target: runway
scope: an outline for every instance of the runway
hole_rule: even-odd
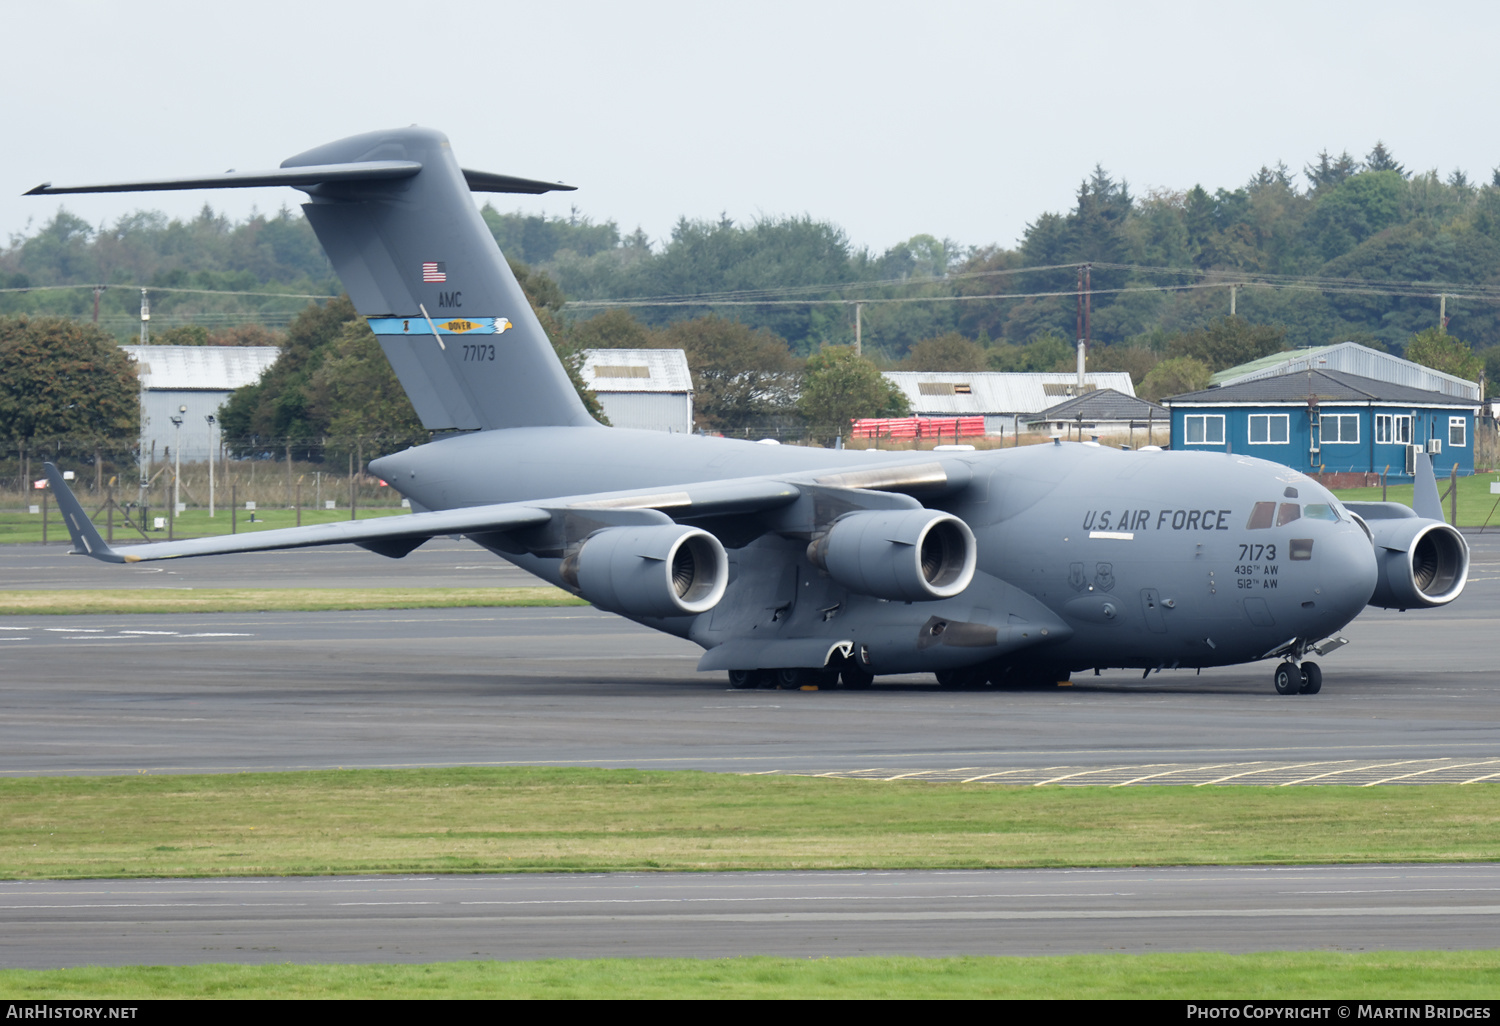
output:
[[[718,674],[696,673],[697,647],[590,608],[428,610],[277,614],[18,616],[0,618],[1,774],[239,771],[345,766],[576,765],[890,776],[917,772],[954,780],[1028,768],[1031,783],[1090,768],[1143,777],[1169,767],[1369,765],[1378,779],[1442,765],[1476,765],[1500,757],[1500,695],[1489,638],[1500,604],[1500,537],[1477,537],[1475,567],[1466,593],[1448,608],[1403,613],[1369,610],[1343,632],[1352,643],[1323,661],[1326,684],[1320,696],[1278,696],[1271,690],[1269,663],[1215,670],[1078,676],[1071,687],[1029,691],[939,692],[928,676],[883,678],[870,692],[732,691]],[[265,579],[347,586],[361,578],[331,573],[319,554],[282,553],[266,564]],[[74,579],[75,565],[131,573],[57,552],[43,554],[25,581]],[[417,576],[450,574],[470,556],[442,544]],[[401,563],[358,551],[347,565],[387,567]],[[1406,781],[1453,779],[1433,772]],[[1315,767],[1289,779],[1319,776]]]
[[[720,676],[696,673],[697,648],[587,608],[245,615],[10,617],[0,624],[5,716],[0,723],[0,773],[114,773],[267,770],[320,767],[545,764],[807,773],[1000,769],[1339,760],[1488,759],[1499,755],[1500,696],[1482,644],[1483,622],[1446,613],[1423,621],[1376,613],[1350,627],[1351,645],[1325,664],[1328,682],[1320,696],[1277,696],[1263,667],[1156,675],[1144,683],[1133,673],[1080,678],[1073,687],[1030,691],[939,692],[926,677],[896,678],[867,692],[732,691]]]
[[[868,955],[1029,955],[1113,952],[1311,950],[1455,950],[1492,947],[1500,921],[1500,865],[920,872],[554,875],[107,881],[0,883],[0,964],[19,968],[150,963],[404,962],[571,957],[721,957],[756,954],[808,957]]]
[[[565,765],[1071,784],[1318,784],[1476,780],[1500,772],[1500,693],[1489,643],[1500,602],[1500,538],[1471,536],[1476,558],[1468,590],[1453,607],[1404,614],[1370,610],[1342,632],[1352,643],[1325,660],[1321,695],[1282,697],[1272,692],[1269,664],[1209,671],[1079,676],[1070,688],[944,692],[924,676],[885,678],[870,691],[731,691],[720,675],[696,673],[697,647],[588,608],[0,618],[0,773],[11,775],[216,772],[362,766]],[[720,874],[0,883],[5,930],[0,963],[16,966],[130,963],[395,961],[606,955],[1048,954],[1081,951],[1472,948],[1493,946],[1500,906],[1500,866],[1351,867],[888,873]],[[0,557],[5,587],[391,586],[447,583],[520,584],[530,580],[458,543],[442,542],[411,564],[354,552],[181,563],[181,581],[29,548]]]

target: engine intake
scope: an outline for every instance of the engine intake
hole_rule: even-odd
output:
[[[977,555],[974,534],[960,518],[928,508],[891,511],[864,511],[849,513],[835,520],[827,532],[808,545],[808,559],[842,586],[853,592],[896,601],[927,601],[952,597],[966,590],[974,575]]]
[[[1444,522],[1413,517],[1404,519],[1374,519],[1367,522],[1374,544],[1378,570],[1377,586],[1368,604],[1385,608],[1424,608],[1444,605],[1457,598],[1465,586],[1470,557],[1467,544],[1457,530]]]
[[[704,530],[677,525],[607,528],[593,533],[563,562],[562,576],[596,607],[634,617],[665,617],[700,614],[711,609],[721,600],[728,582],[728,558],[720,541]]]

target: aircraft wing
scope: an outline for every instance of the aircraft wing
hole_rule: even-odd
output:
[[[654,513],[663,523],[674,517],[716,515],[769,509],[793,503],[802,493],[796,486],[777,480],[758,478],[708,482],[667,492],[645,491],[617,492],[481,506],[213,537],[115,547],[105,542],[55,465],[46,463],[45,470],[73,542],[73,551],[107,562],[118,563],[352,543],[387,556],[402,557],[428,539],[439,535],[504,533],[546,524],[558,514],[639,511],[646,517]]]

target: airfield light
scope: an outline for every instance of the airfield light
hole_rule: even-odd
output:
[[[213,443],[213,431],[216,420],[214,414],[209,414],[205,416],[209,431],[209,478],[210,518],[215,517],[215,488],[214,467],[216,459],[216,453]]]
[[[180,431],[187,408],[186,405],[179,405],[179,416],[174,416],[170,418],[174,426],[174,494],[172,515],[174,520],[181,510],[180,495],[180,468],[181,438]]]

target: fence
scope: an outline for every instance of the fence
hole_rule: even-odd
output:
[[[223,446],[223,459],[177,463],[170,452],[140,455],[133,441],[55,438],[15,446],[0,462],[0,508],[27,510],[40,502],[36,485],[43,477],[42,463],[52,462],[72,477],[72,487],[86,505],[113,502],[120,511],[148,510],[160,517],[178,501],[186,508],[228,510],[231,503],[254,503],[256,508],[325,509],[330,501],[337,509],[400,506],[403,498],[366,469],[365,452],[375,457],[405,445],[385,447],[381,439],[338,440],[336,444],[317,445],[299,439],[292,450],[303,458],[286,459],[286,444],[257,446],[253,457],[233,457],[230,445]]]

